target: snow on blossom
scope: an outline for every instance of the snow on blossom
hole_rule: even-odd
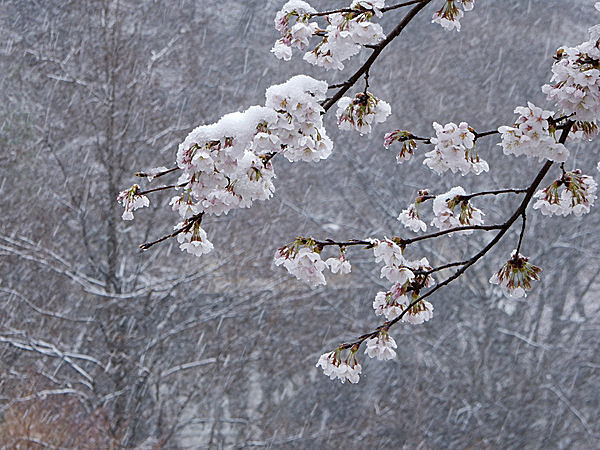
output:
[[[557,142],[555,135],[555,128],[550,119],[554,113],[553,111],[545,111],[529,102],[527,107],[522,106],[515,108],[515,113],[520,115],[513,126],[503,126],[498,128],[498,131],[501,135],[502,142],[498,144],[503,147],[503,152],[507,155],[512,154],[516,156],[524,155],[528,157],[536,157],[541,161],[545,159],[557,162],[565,162],[570,153],[562,143]]]
[[[122,216],[122,220],[131,220],[134,218],[133,211],[143,207],[149,207],[149,199],[144,195],[139,194],[140,190],[139,185],[135,184],[130,188],[120,192],[117,197],[117,201],[123,205],[124,209]]]
[[[559,215],[566,216],[572,213],[576,216],[580,216],[588,213],[596,198],[597,184],[591,176],[583,175],[580,170],[575,170],[570,172],[565,172],[562,177],[554,182],[546,188],[538,191],[534,196],[537,200],[533,207],[535,209],[539,209],[543,215]]]
[[[292,0],[284,4],[281,10],[277,13],[274,21],[275,27],[280,33],[282,37],[277,40],[271,51],[279,59],[290,60],[292,56],[292,48],[296,47],[303,51],[305,50],[309,43],[309,39],[319,30],[317,22],[309,22],[310,15],[317,12],[307,2],[296,0]]]
[[[460,170],[462,176],[472,172],[477,175],[485,171],[490,170],[488,164],[479,157],[475,149],[475,135],[466,122],[461,122],[458,126],[452,122],[443,126],[434,121],[433,126],[436,132],[436,137],[431,137],[430,142],[436,146],[433,150],[425,154],[426,158],[423,163],[435,172],[441,174],[450,169],[454,173]]]
[[[343,383],[347,380],[354,384],[358,383],[362,369],[356,358],[356,349],[352,348],[348,353],[348,355],[343,361],[341,355],[342,351],[339,349],[321,355],[315,367],[321,367],[325,375],[329,377],[331,380],[338,379]]]
[[[397,345],[394,339],[390,336],[388,332],[382,330],[377,335],[377,336],[368,340],[366,345],[365,352],[370,358],[375,358],[379,360],[388,360],[396,358],[396,351]]]
[[[343,130],[356,130],[362,134],[371,132],[371,125],[375,123],[383,123],[391,112],[391,108],[388,103],[375,97],[369,92],[363,92],[356,94],[354,99],[347,97],[342,97],[337,104],[338,108],[336,114],[339,128]]]
[[[279,85],[272,86],[266,90],[265,106],[252,106],[245,111],[227,114],[215,123],[196,127],[179,146],[176,157],[176,164],[182,173],[177,182],[180,193],[172,198],[170,205],[184,220],[200,213],[219,216],[233,209],[250,207],[255,200],[267,200],[273,195],[275,174],[271,159],[277,153],[281,153],[291,161],[317,161],[328,157],[334,147],[323,126],[321,101],[325,98],[328,84],[303,75],[298,75]],[[131,218],[134,209],[148,204],[146,197],[136,195],[137,191],[130,190],[121,194],[118,199],[125,207],[124,219]],[[202,246],[193,239],[179,247],[195,254],[207,253],[208,246]],[[158,176],[166,168],[157,168],[150,172],[151,176]]]
[[[328,87],[327,82],[319,81],[304,75],[297,75],[282,84],[269,87],[266,92],[266,106],[277,112],[277,118],[272,127],[272,133],[277,135],[282,154],[290,161],[318,161],[326,158],[332,153],[333,145],[324,128],[322,117],[323,109],[319,102],[325,99]]]
[[[467,194],[462,187],[458,186],[443,194],[436,196],[433,202],[433,208],[434,218],[430,224],[441,230],[445,230],[457,227],[471,225],[479,225],[483,224],[483,217],[485,214],[480,210],[472,206],[468,200],[464,200],[461,198]],[[474,230],[465,230],[460,233],[471,234]],[[459,206],[459,213],[456,214],[455,209]]]
[[[492,284],[500,285],[504,294],[508,297],[526,297],[526,290],[531,290],[531,281],[536,281],[540,279],[538,275],[542,270],[535,266],[528,262],[529,258],[523,256],[517,253],[516,248],[512,253],[510,258],[502,267],[499,271],[493,274],[489,281]]]
[[[461,28],[460,20],[463,16],[465,11],[470,11],[473,9],[475,0],[445,0],[444,4],[440,10],[436,11],[432,18],[432,23],[438,23],[446,30],[451,31],[454,29],[459,32]],[[462,9],[458,6],[462,6]]]
[[[600,120],[600,45],[598,41],[600,37],[600,25],[595,25],[589,29],[588,40],[574,47],[562,47],[558,49],[552,69],[553,73],[550,84],[543,85],[542,90],[550,101],[554,102],[562,114],[568,115],[575,114],[573,120],[594,122]]]
[[[352,2],[351,7],[352,11],[331,14],[325,17],[328,24],[323,33],[322,41],[318,44],[314,50],[305,53],[304,59],[311,64],[330,69],[342,70],[344,66],[343,62],[358,53],[363,45],[374,45],[386,38],[381,25],[371,22],[372,15],[380,15],[380,5],[384,5],[384,1],[366,1]]]

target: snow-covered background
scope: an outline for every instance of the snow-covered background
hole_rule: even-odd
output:
[[[134,171],[173,163],[177,146],[196,125],[217,121],[224,114],[264,102],[265,89],[301,72],[333,84],[343,82],[370,52],[363,50],[342,73],[321,71],[297,58],[283,63],[268,52],[278,36],[272,21],[282,2],[258,1],[5,0],[0,3],[0,401],[0,445],[7,448],[34,446],[107,448],[111,442],[128,447],[207,448],[275,447],[296,448],[597,448],[600,443],[599,425],[600,343],[598,214],[552,219],[531,213],[523,249],[543,269],[542,279],[525,300],[507,300],[488,281],[516,245],[518,230],[506,236],[498,247],[464,277],[432,297],[434,319],[421,326],[399,326],[391,331],[399,346],[396,360],[380,362],[361,356],[364,371],[358,386],[331,382],[314,366],[320,354],[379,325],[370,305],[376,292],[387,288],[369,251],[348,251],[354,268],[350,276],[328,276],[328,286],[312,290],[272,265],[274,250],[299,235],[343,239],[408,233],[396,219],[421,187],[444,192],[459,183],[468,189],[526,186],[537,172],[537,162],[503,156],[495,138],[478,142],[479,152],[492,167],[486,177],[436,177],[422,164],[423,156],[396,166],[394,149],[384,150],[383,133],[398,127],[422,136],[433,135],[432,122],[466,121],[480,132],[513,122],[515,107],[531,101],[550,110],[539,87],[549,80],[553,54],[560,45],[577,45],[600,17],[589,0],[482,0],[462,19],[462,32],[450,34],[431,22],[436,0],[383,53],[370,72],[371,92],[392,104],[392,115],[369,136],[337,131],[333,111],[324,120],[335,147],[331,158],[313,165],[276,159],[275,199],[202,222],[216,250],[200,259],[179,251],[176,242],[166,242],[142,254],[136,246],[170,232],[177,219],[167,206],[170,195],[154,195],[150,209],[138,212],[133,222],[122,222],[116,192],[136,182]],[[413,255],[441,264],[457,254],[471,254],[485,242],[484,234],[467,238],[445,238],[416,247]],[[596,142],[571,147],[575,167],[593,175],[599,159]],[[515,206],[508,197],[487,204],[486,221],[492,224]],[[381,22],[388,32],[405,12],[387,13]],[[318,10],[344,6],[344,2],[314,2]]]

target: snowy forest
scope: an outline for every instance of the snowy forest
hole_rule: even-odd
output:
[[[328,70],[304,60],[296,47],[290,61],[274,43],[282,36],[273,22],[284,0],[0,0],[0,448],[17,448],[440,448],[596,448],[600,447],[600,395],[600,215],[592,204],[588,214],[552,216],[529,207],[498,242],[454,281],[426,298],[436,309],[420,324],[391,321],[389,332],[397,344],[393,358],[369,358],[363,347],[355,354],[362,366],[359,383],[330,380],[322,357],[367,333],[388,331],[373,311],[376,294],[391,289],[372,253],[379,242],[404,243],[420,234],[405,227],[398,218],[420,194],[424,201],[462,185],[461,194],[505,188],[520,192],[472,201],[485,211],[485,224],[503,223],[519,204],[518,196],[539,177],[543,189],[560,176],[599,175],[598,139],[565,141],[576,124],[568,113],[555,123],[557,144],[565,144],[571,156],[541,174],[539,159],[504,155],[498,128],[515,124],[515,108],[532,103],[546,110],[559,111],[542,91],[562,57],[559,47],[574,47],[588,39],[588,29],[600,22],[593,0],[415,0],[372,16],[387,35],[405,20],[403,32],[383,47],[367,44],[339,70]],[[137,182],[144,190],[178,181],[176,177],[149,183],[134,173],[178,164],[178,148],[197,126],[215,123],[226,114],[265,104],[265,91],[301,73],[338,88],[382,48],[369,70],[345,95],[369,91],[391,106],[391,114],[365,131],[340,129],[335,106],[321,118],[334,147],[327,160],[290,163],[284,156],[261,159],[277,168],[272,198],[201,221],[214,248],[199,257],[186,252],[177,236],[148,246],[173,232],[179,221],[170,204],[172,193],[153,192],[149,207],[135,211],[135,220],[125,220],[121,193]],[[477,154],[490,165],[485,174],[435,173],[423,162],[434,141],[419,142],[409,162],[397,154],[410,139],[391,141],[390,132],[407,129],[417,141],[435,135],[433,125],[467,122],[477,139]],[[455,263],[484,249],[493,235],[474,226],[473,230],[416,242],[407,251],[451,276]],[[362,248],[332,244],[343,252],[326,283],[305,284],[280,266],[292,242],[335,257],[329,244],[360,241]],[[512,296],[491,281],[515,248],[541,269],[526,297]],[[460,32],[443,19],[432,22],[443,4],[460,6]],[[349,8],[350,0],[315,0],[308,3],[319,12]],[[357,8],[382,4],[376,0],[351,2]],[[341,273],[345,251],[352,266],[351,273]]]

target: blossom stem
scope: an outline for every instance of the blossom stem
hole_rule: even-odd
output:
[[[157,178],[167,174],[181,169],[178,167],[174,167],[161,172],[160,172],[156,174],[151,174],[143,172],[136,172],[134,175],[138,177],[148,177]]]
[[[520,251],[526,227],[526,213],[524,209],[521,214],[522,218],[522,225],[518,243],[515,254],[515,258],[518,258]]]
[[[171,189],[179,187],[183,187],[187,185],[189,183],[180,183],[182,184],[172,185],[168,185],[154,188],[144,191],[138,192],[137,195],[145,195],[154,192],[164,190]]]
[[[170,234],[162,237],[154,241],[141,244],[139,248],[143,250],[146,250],[153,246],[170,238],[176,237],[178,235],[183,232],[188,232],[191,228],[196,223],[200,224],[203,218],[204,212],[201,212],[185,220],[184,225]]]

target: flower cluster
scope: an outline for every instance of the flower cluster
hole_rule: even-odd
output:
[[[177,183],[181,193],[171,199],[170,205],[184,220],[199,214],[217,215],[227,214],[231,209],[250,207],[255,200],[265,200],[271,197],[274,190],[273,180],[276,176],[270,159],[277,153],[281,153],[290,161],[316,161],[327,158],[331,153],[333,145],[324,128],[321,115],[323,110],[319,102],[325,99],[328,83],[303,75],[297,75],[281,85],[271,86],[266,92],[266,106],[253,106],[244,111],[225,115],[215,124],[199,126],[190,133],[179,147],[176,156],[177,168],[183,171]],[[213,244],[208,245],[204,229],[178,235],[182,249],[197,255],[209,252]],[[149,203],[147,198],[138,194],[138,188],[136,184],[130,189],[120,193],[118,199],[125,206],[124,219],[133,219],[132,211]],[[164,167],[149,170],[147,176],[151,179],[165,173]]]
[[[450,31],[454,29],[460,31],[461,27],[460,20],[463,16],[465,11],[469,11],[473,9],[475,0],[445,0],[445,5],[433,15],[432,22],[440,24],[443,28]],[[462,9],[458,7],[462,5]]]
[[[422,203],[431,197],[428,190],[424,189],[425,190],[419,190],[415,202],[410,204],[407,209],[403,210],[397,218],[405,227],[410,229],[414,232],[423,231],[423,232],[427,230],[427,226],[425,222],[420,219],[419,212],[419,208]]]
[[[414,137],[410,132],[403,130],[395,130],[385,134],[384,137],[384,147],[387,149],[393,142],[397,141],[402,143],[402,147],[396,157],[397,164],[399,164],[410,159],[413,155],[417,147],[417,143],[414,139]]]
[[[389,360],[395,358],[397,345],[394,339],[391,337],[386,329],[382,329],[377,335],[377,336],[368,340],[366,345],[365,352],[369,357],[378,359],[379,360]]]
[[[426,158],[423,163],[435,172],[441,174],[449,169],[455,174],[459,169],[462,175],[472,172],[478,175],[483,172],[489,170],[489,166],[484,160],[480,159],[475,149],[475,135],[466,122],[461,122],[458,126],[453,123],[449,123],[444,126],[434,122],[433,126],[436,132],[436,137],[431,137],[430,142],[436,146],[433,150],[425,154]]]
[[[386,278],[393,284],[389,292],[378,292],[373,302],[373,308],[377,316],[384,315],[387,320],[392,320],[404,313],[402,321],[415,324],[423,323],[432,317],[433,305],[423,299],[412,305],[419,297],[420,291],[423,287],[428,287],[434,284],[434,280],[428,272],[431,268],[426,258],[415,261],[407,261],[402,254],[402,250],[393,240],[385,239],[384,241],[372,240],[376,262],[384,261],[384,266],[381,270],[381,276]]]
[[[289,61],[292,56],[292,48],[295,47],[303,51],[305,50],[309,43],[309,39],[318,31],[318,24],[314,22],[309,22],[311,15],[317,11],[307,3],[301,0],[291,0],[286,3],[276,15],[275,22],[275,27],[280,33],[282,37],[276,41],[275,45],[271,50],[277,58]]]
[[[325,99],[328,86],[326,82],[316,80],[304,75],[297,75],[281,85],[272,86],[266,90],[266,107],[271,108],[277,112],[277,119],[272,128],[270,139],[274,139],[281,153],[290,161],[318,161],[326,158],[332,153],[333,145],[324,128],[322,117],[323,109],[319,102]]]
[[[503,151],[506,155],[514,154],[515,156],[524,155],[528,157],[537,157],[540,161],[546,159],[557,162],[565,162],[570,153],[562,143],[557,142],[555,135],[556,128],[550,119],[554,113],[553,111],[545,111],[529,102],[527,107],[521,106],[516,108],[515,112],[519,117],[513,127],[505,126],[499,127],[498,131],[501,135],[502,142],[497,145],[502,145]]]
[[[511,259],[508,260],[497,273],[493,274],[489,282],[500,286],[507,297],[526,297],[526,290],[531,290],[531,281],[539,279],[540,268],[529,263],[528,258],[518,254],[516,248],[511,255]]]
[[[346,259],[345,252],[345,248],[340,248],[340,256],[337,258],[330,258],[325,261],[322,260],[321,255],[322,248],[313,239],[300,237],[291,243],[277,250],[274,257],[274,263],[276,266],[283,265],[289,273],[313,287],[327,284],[323,272],[328,268],[334,273],[347,274],[351,272],[351,263]]]
[[[208,240],[206,231],[202,229],[198,220],[194,220],[191,218],[174,226],[176,230],[182,229],[184,230],[177,235],[177,239],[180,244],[180,249],[196,256],[200,256],[213,250],[213,244]]]
[[[305,53],[304,60],[312,64],[329,69],[343,70],[344,66],[343,62],[358,53],[363,45],[374,45],[386,38],[382,28],[379,24],[371,22],[372,16],[381,14],[380,10],[384,5],[384,0],[373,0],[369,1],[352,1],[350,9],[353,11],[329,14],[326,18],[328,24],[323,33],[322,40],[313,51]]]
[[[144,195],[139,194],[140,190],[139,185],[135,184],[132,187],[126,190],[122,191],[118,194],[117,201],[123,205],[124,209],[122,216],[122,220],[131,220],[134,218],[133,211],[143,207],[149,207],[149,199]]]
[[[479,225],[483,224],[483,217],[485,214],[480,210],[472,206],[469,201],[463,198],[466,194],[465,190],[462,187],[458,186],[445,193],[435,197],[433,201],[433,208],[434,218],[430,224],[441,230],[470,225]],[[460,212],[457,216],[454,210],[460,205]],[[467,234],[471,234],[473,230],[465,230],[461,233]]]
[[[358,383],[362,369],[356,358],[356,354],[358,347],[354,346],[349,350],[347,355],[345,358],[342,356],[343,350],[339,348],[334,351],[321,355],[315,367],[321,367],[325,375],[330,377],[331,380],[338,379],[343,383],[347,380],[354,384]]]
[[[588,213],[596,198],[597,184],[593,178],[587,175],[582,175],[581,170],[575,170],[570,172],[565,172],[562,177],[554,182],[546,188],[539,191],[533,196],[538,200],[533,206],[534,209],[539,209],[542,214],[547,215],[561,215],[566,216],[572,213],[577,216],[580,216]]]
[[[595,122],[600,118],[600,24],[589,29],[589,39],[576,47],[559,47],[552,69],[553,74],[551,84],[547,84],[542,87],[542,91],[547,95],[548,99],[554,102],[562,113],[567,115],[575,114],[575,120]],[[600,10],[600,2],[595,4],[596,9]]]
[[[391,108],[388,103],[375,97],[369,92],[363,92],[356,94],[354,99],[347,97],[342,97],[337,104],[338,108],[336,114],[339,128],[345,130],[356,130],[362,134],[371,132],[371,125],[374,123],[383,123],[391,112]]]

